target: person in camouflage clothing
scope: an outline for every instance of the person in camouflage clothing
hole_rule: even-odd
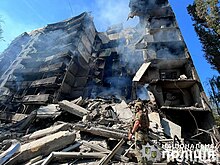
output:
[[[131,140],[134,135],[135,141],[135,147],[136,157],[138,161],[138,164],[147,164],[146,160],[143,157],[141,150],[142,150],[142,145],[146,145],[148,141],[148,137],[149,121],[148,114],[147,110],[144,109],[142,104],[141,102],[137,102],[135,105],[136,114],[135,115],[134,123],[129,135],[128,139]]]

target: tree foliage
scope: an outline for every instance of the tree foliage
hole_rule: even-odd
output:
[[[211,64],[213,69],[216,69],[219,73],[220,71],[220,15],[219,0],[195,0],[193,4],[188,6],[187,8],[188,12],[191,16],[194,23],[193,25],[203,47],[203,51],[205,52],[205,57],[207,61]]]
[[[209,82],[211,89],[209,94],[210,96],[210,101],[213,103],[217,110],[218,114],[220,114],[220,76],[213,76],[209,81]]]
[[[188,12],[192,18],[193,22],[194,22],[193,25],[202,45],[206,60],[211,64],[213,69],[216,69],[220,74],[220,8],[220,4],[219,0],[195,0],[193,4],[188,6],[187,8]],[[213,76],[209,81],[209,82],[211,89],[209,93],[210,95],[210,99],[211,101],[215,106],[219,115],[220,115],[220,76]]]

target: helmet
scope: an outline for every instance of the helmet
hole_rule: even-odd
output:
[[[135,104],[135,108],[137,108],[141,109],[142,107],[142,102],[136,102]]]

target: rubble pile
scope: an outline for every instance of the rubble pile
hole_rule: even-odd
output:
[[[1,124],[1,130],[0,134],[1,148],[1,153],[0,158],[2,164],[48,164],[51,162],[61,163],[70,162],[73,164],[84,164],[89,163],[93,164],[124,163],[135,161],[134,152],[134,143],[127,140],[128,135],[128,131],[131,126],[134,116],[134,101],[127,104],[124,100],[119,100],[113,97],[112,99],[99,98],[95,99],[83,99],[81,97],[72,101],[63,100],[56,104],[46,106],[42,106],[33,113],[16,121],[18,122]],[[145,108],[149,111],[150,125],[150,129],[149,136],[153,145],[155,143],[158,148],[158,141],[167,139],[169,142],[176,135],[181,138],[181,129],[178,128],[179,126],[164,118],[161,118],[157,110],[149,100],[144,102]],[[168,124],[163,125],[162,121],[166,121]],[[173,129],[166,130],[167,126],[171,127]],[[44,126],[42,123],[43,121],[47,121]]]
[[[129,6],[131,10],[127,20],[136,16],[139,17],[139,23],[133,28],[124,28],[122,24],[110,26],[105,32],[98,32],[95,27],[92,16],[86,12],[64,21],[48,25],[29,33],[25,33],[16,38],[2,54],[0,60],[0,164],[66,164],[132,164],[136,163],[134,141],[128,141],[128,134],[134,121],[135,111],[134,106],[137,101],[141,101],[147,111],[150,122],[149,135],[149,140],[142,150],[142,156],[152,163],[165,163],[171,161],[188,162],[187,159],[178,159],[174,155],[170,155],[169,145],[198,145],[198,143],[218,145],[220,139],[208,101],[190,55],[188,51],[175,18],[173,11],[167,0],[130,0]],[[198,163],[204,163],[203,159]],[[189,160],[194,162],[199,160]]]

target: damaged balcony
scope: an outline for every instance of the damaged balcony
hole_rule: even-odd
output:
[[[146,56],[145,58],[149,60],[154,59],[183,59],[187,57],[187,54],[185,44],[183,41],[179,41],[161,42],[145,42],[144,39],[142,39],[135,45],[136,49],[146,49]]]
[[[45,41],[38,43],[35,44],[40,46],[41,47],[35,46],[38,51],[38,52],[28,54],[32,57],[37,56],[38,58],[40,57],[45,58],[49,56],[51,56],[57,53],[60,53],[60,50],[63,50],[64,52],[71,51],[75,53],[73,54],[79,54],[80,57],[81,55],[88,64],[90,58],[91,58],[92,44],[91,44],[89,39],[82,33],[84,35],[81,35],[73,37],[75,41],[71,41],[66,44],[63,41],[62,44],[58,43],[53,43],[53,45],[45,46],[51,51],[46,51],[44,50],[45,48],[41,46],[46,44],[44,44]],[[59,42],[61,41],[59,40],[58,40]]]
[[[21,63],[25,68],[29,68],[31,67],[36,68],[34,67],[38,68],[42,66],[47,66],[47,65],[56,63],[60,61],[65,61],[67,62],[71,60],[73,55],[71,51],[67,51],[69,52],[64,52],[50,56],[44,58],[40,58],[38,55],[34,55],[30,57],[25,57],[21,62]]]
[[[145,13],[142,14],[146,15],[145,14],[149,16],[151,19],[154,18],[161,18],[161,19],[165,17],[175,17],[175,16],[173,12],[171,7],[170,6],[166,6],[164,7],[157,7],[146,10],[145,9]]]
[[[49,94],[41,94],[37,95],[28,95],[24,96],[21,102],[22,103],[31,104],[35,104],[46,105],[48,103],[52,103],[53,97]]]
[[[168,11],[166,10],[167,9],[163,10],[164,6],[165,8],[169,5],[168,0],[159,0],[143,1],[135,0],[131,0],[129,4],[130,10],[131,8],[131,13],[132,13],[137,16],[142,16],[146,15],[147,12],[152,13],[148,10],[152,10],[153,11],[153,9],[161,10],[162,11]],[[157,10],[154,10],[154,12],[155,11]],[[156,13],[158,13],[157,11]]]
[[[154,94],[156,98],[158,101],[158,103],[161,107],[161,109],[166,109],[166,107],[175,109],[184,110],[189,110],[190,108],[196,110],[206,110],[202,103],[203,102],[200,97],[200,92],[198,84],[199,83],[195,80],[185,79],[183,80],[163,79],[161,80],[153,80],[149,85],[151,90]]]
[[[182,37],[179,29],[174,27],[168,27],[170,28],[164,27],[161,27],[159,28],[150,29],[149,31],[149,35],[146,35],[144,39],[146,41],[151,42],[165,42],[178,41],[182,41]],[[149,38],[152,37],[151,41],[149,41],[148,37]]]
[[[14,72],[14,76],[17,76],[19,81],[19,79],[28,80],[34,80],[39,79],[45,75],[46,73],[46,75],[53,74],[57,74],[61,73],[65,70],[67,66],[66,67],[65,63],[61,62],[56,64],[50,65],[49,65],[46,67],[35,69],[37,68],[16,69]]]
[[[150,24],[149,28],[152,29],[156,28],[157,29],[162,28],[177,27],[177,23],[175,21],[175,17],[171,16],[170,17],[166,17],[160,18],[161,17],[157,18],[149,18],[149,22]]]
[[[5,156],[2,160],[8,164],[24,163],[35,164],[71,163],[78,164],[136,164],[134,153],[134,143],[127,141],[128,126],[132,121],[136,101],[142,101],[143,107],[147,110],[150,122],[149,137],[149,142],[158,154],[162,152],[164,144],[175,144],[176,140],[181,144],[192,144],[199,142],[218,144],[219,137],[213,134],[216,130],[212,114],[208,108],[205,94],[194,66],[175,19],[174,13],[166,0],[131,0],[130,5],[135,15],[140,11],[140,22],[136,27],[124,29],[122,24],[115,25],[108,28],[106,32],[97,32],[90,14],[84,13],[64,21],[48,25],[44,28],[36,30],[30,33],[31,39],[5,73],[1,78],[2,84],[0,90],[1,94],[0,115],[0,148]],[[13,153],[8,156],[8,152],[4,151],[6,142],[7,146],[12,143]],[[159,157],[151,161],[156,164],[165,161]],[[7,139],[17,139],[17,141],[11,141]]]

